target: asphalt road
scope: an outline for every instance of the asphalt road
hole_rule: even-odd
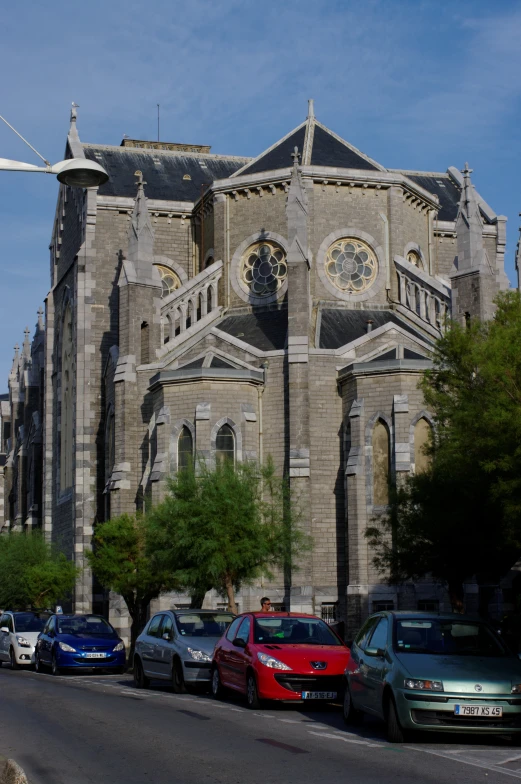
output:
[[[368,720],[360,730],[346,731],[339,710],[328,707],[312,711],[274,706],[258,712],[249,711],[238,697],[220,703],[202,695],[174,695],[166,684],[154,681],[150,690],[136,691],[130,677],[91,675],[54,677],[27,671],[12,671],[5,664],[0,670],[0,753],[15,759],[24,768],[32,784],[218,784],[340,784],[388,784],[500,783],[521,778],[521,748],[512,748],[506,739],[476,740],[435,735],[401,747],[386,744],[383,727]]]

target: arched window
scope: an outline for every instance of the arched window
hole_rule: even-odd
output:
[[[416,424],[414,430],[414,453],[415,471],[417,474],[427,471],[430,466],[431,461],[431,457],[426,451],[430,443],[432,432],[431,424],[424,418],[420,418]]]
[[[230,460],[235,461],[235,436],[232,429],[229,425],[225,424],[218,430],[216,441],[216,458],[217,462],[222,462]]]
[[[389,502],[390,457],[389,433],[385,424],[379,419],[373,428],[372,441],[373,485],[373,505],[378,506],[386,506]]]
[[[193,442],[192,435],[187,425],[183,426],[178,439],[178,470],[185,470],[192,467],[193,463]]]
[[[72,470],[73,456],[73,342],[72,309],[68,303],[64,313],[62,331],[61,372],[61,415],[60,438],[60,487],[62,491],[72,486],[73,474]]]

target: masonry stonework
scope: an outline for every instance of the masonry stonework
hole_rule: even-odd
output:
[[[300,524],[313,538],[313,548],[290,577],[281,574],[240,590],[239,609],[257,608],[260,596],[269,593],[274,604],[345,621],[349,638],[370,611],[384,607],[415,609],[426,599],[448,609],[446,591],[427,579],[416,585],[390,586],[375,568],[364,531],[383,514],[381,477],[398,482],[416,468],[417,442],[434,423],[417,387],[435,341],[445,330],[447,319],[491,318],[495,294],[508,286],[504,271],[505,219],[495,214],[473,187],[468,166],[441,173],[386,169],[322,126],[311,111],[303,123],[255,159],[147,146],[127,139],[121,147],[81,143],[73,115],[65,153],[97,161],[111,172],[109,181],[98,189],[76,190],[60,185],[51,244],[51,279],[44,317],[40,312],[34,338],[15,353],[7,395],[0,396],[0,523],[6,531],[38,527],[83,569],[71,604],[74,610],[104,612],[124,635],[129,622],[123,600],[104,591],[86,566],[85,556],[96,525],[115,514],[145,509],[165,496],[167,478],[179,468],[179,438],[188,433],[194,457],[214,464],[219,457],[220,429],[232,432],[235,461],[273,459],[278,472],[286,475],[302,510]],[[190,597],[174,594],[156,600],[155,607],[188,605]],[[204,605],[221,607],[225,599],[209,593]],[[62,433],[70,410],[73,418],[71,440]],[[63,318],[72,313],[70,331]],[[72,357],[63,347],[71,339]]]

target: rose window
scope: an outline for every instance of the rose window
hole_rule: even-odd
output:
[[[325,269],[329,279],[341,291],[351,293],[361,293],[372,285],[376,278],[378,270],[378,263],[375,255],[368,245],[356,239],[345,238],[337,241],[329,248],[326,258]]]
[[[162,296],[166,297],[181,286],[181,282],[178,276],[170,269],[164,266],[156,265],[161,278],[162,288]]]
[[[241,273],[242,279],[254,296],[263,297],[275,294],[281,287],[287,276],[287,269],[285,252],[277,244],[270,242],[262,242],[251,246],[243,257]]]

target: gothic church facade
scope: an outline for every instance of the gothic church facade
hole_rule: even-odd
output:
[[[106,610],[119,628],[126,626],[124,607],[113,597],[109,609],[84,560],[95,525],[110,516],[139,509],[162,498],[167,476],[195,459],[265,460],[269,454],[288,478],[302,509],[301,524],[313,538],[314,546],[288,584],[281,578],[244,589],[239,596],[240,610],[256,608],[263,593],[283,607],[347,621],[352,632],[370,611],[381,608],[447,608],[443,589],[428,582],[391,588],[374,568],[364,530],[386,508],[389,481],[422,469],[432,420],[417,385],[446,319],[490,318],[495,294],[509,285],[504,272],[505,218],[495,214],[472,186],[469,167],[437,173],[387,169],[342,139],[315,119],[312,101],[305,121],[255,159],[211,154],[209,147],[124,140],[119,147],[81,142],[73,109],[66,154],[100,162],[110,175],[106,185],[84,191],[60,185],[50,251],[51,287],[32,342],[27,338],[14,359],[8,395],[1,399],[3,474],[0,486],[5,530],[38,526],[83,568],[73,599],[75,611]],[[169,596],[157,603],[185,605],[189,597]],[[219,606],[222,597],[208,595],[207,606]]]

